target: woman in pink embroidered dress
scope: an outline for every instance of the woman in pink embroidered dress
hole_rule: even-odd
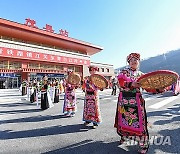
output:
[[[84,81],[83,86],[83,88],[85,92],[84,111],[83,109],[83,121],[85,121],[84,124],[86,126],[90,123],[92,122],[93,124],[93,128],[96,128],[101,121],[100,111],[99,106],[98,89],[94,84],[92,84],[88,76]],[[93,66],[90,66],[89,69],[90,75],[94,75],[97,70],[97,68]]]
[[[64,81],[63,84],[65,92],[64,99],[63,112],[65,116],[71,116],[71,117],[75,116],[75,114],[77,110],[77,102],[75,90],[78,86],[77,85],[73,85],[69,83],[66,81]],[[72,71],[69,71],[68,74],[69,76],[71,72],[72,74]]]
[[[139,148],[139,153],[147,153],[149,146],[149,136],[147,126],[147,119],[145,107],[145,102],[140,91],[140,85],[137,81],[136,83],[137,78],[141,76],[143,74],[137,69],[139,68],[140,54],[136,53],[131,53],[127,58],[127,63],[128,61],[130,67],[128,69],[124,70],[118,75],[118,79],[120,87],[120,91],[118,99],[118,101],[114,126],[117,128],[117,134],[121,136],[120,145],[124,142],[126,138],[131,139],[133,139],[139,142],[140,150]]]

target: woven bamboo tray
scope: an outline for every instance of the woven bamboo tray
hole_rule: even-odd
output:
[[[69,84],[75,85],[79,85],[81,80],[80,75],[76,73],[72,72],[74,73],[70,73],[68,76],[67,81]]]
[[[97,88],[102,89],[107,88],[108,84],[108,82],[104,76],[98,74],[94,74],[90,76],[90,80]]]
[[[140,84],[142,88],[147,89],[162,89],[167,87],[171,85],[176,82],[179,77],[179,75],[175,72],[167,70],[159,70],[157,71],[151,72],[143,75],[137,80]]]

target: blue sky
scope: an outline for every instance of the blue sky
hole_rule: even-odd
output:
[[[50,0],[3,0],[0,5],[0,17],[3,18],[21,23],[25,23],[25,19],[29,17],[30,18],[36,20],[36,24],[39,28],[43,28],[46,24],[50,24],[57,33],[59,29],[66,29],[69,33],[69,37],[75,38],[81,40],[95,44],[104,47],[103,51],[91,57],[91,61],[112,64],[117,68],[126,65],[126,56],[132,52],[139,52],[141,55],[141,59],[145,59],[171,50],[180,49],[180,0]]]

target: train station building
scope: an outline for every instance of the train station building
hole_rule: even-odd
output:
[[[0,88],[17,88],[24,79],[29,81],[35,79],[40,80],[46,75],[52,79],[57,78],[61,79],[66,75],[68,70],[72,70],[75,72],[79,73],[82,78],[87,75],[88,66],[91,64],[90,57],[91,56],[103,50],[103,48],[99,46],[83,41],[77,39],[71,38],[66,30],[60,29],[59,33],[55,33],[52,26],[47,24],[42,28],[38,28],[36,25],[36,21],[28,18],[26,19],[24,24],[19,23],[0,18]],[[107,70],[110,75],[111,70]]]

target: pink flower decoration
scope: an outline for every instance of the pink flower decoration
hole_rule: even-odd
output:
[[[129,108],[129,110],[132,114],[133,113],[135,109],[131,108]]]
[[[135,102],[135,100],[133,99],[131,99],[129,100],[130,104],[134,104]]]
[[[129,116],[133,119],[136,119],[138,117],[136,115],[132,115],[132,114]]]
[[[128,104],[128,100],[124,99],[123,100],[124,104]]]
[[[128,112],[123,113],[125,114],[125,116],[129,117],[130,115],[130,113]]]
[[[129,119],[129,117],[125,117],[125,120],[128,121]]]

